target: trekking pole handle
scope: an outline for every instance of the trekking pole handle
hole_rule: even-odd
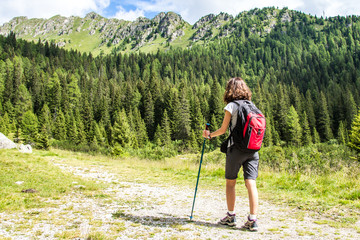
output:
[[[210,123],[206,123],[205,130],[209,130]],[[207,137],[208,139],[212,139],[209,137],[211,136]]]

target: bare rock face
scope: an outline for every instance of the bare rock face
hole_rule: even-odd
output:
[[[193,29],[198,29],[192,37],[192,41],[197,41],[206,38],[213,37],[213,33],[212,30],[216,29],[218,30],[222,28],[224,24],[230,22],[233,18],[232,16],[226,13],[221,13],[217,15],[211,14],[210,14],[203,17],[193,25]],[[231,34],[234,29],[225,29],[227,30],[223,31],[222,36],[226,36],[230,34]]]
[[[289,14],[289,12],[285,12],[282,17],[281,20],[283,22],[291,22],[291,18]]]
[[[9,149],[16,148],[16,144],[5,136],[4,134],[0,133],[0,149]]]
[[[193,25],[193,29],[196,29],[204,25],[204,24],[208,23],[215,18],[215,15],[214,14],[211,14],[207,15],[203,17]]]

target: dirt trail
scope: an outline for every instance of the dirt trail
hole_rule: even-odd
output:
[[[54,162],[53,163],[65,171],[93,180],[111,183],[111,187],[103,190],[102,194],[96,197],[89,197],[77,192],[70,193],[65,199],[51,200],[52,207],[41,209],[32,209],[22,213],[11,214],[0,213],[0,236],[15,239],[85,239],[90,236],[106,236],[110,239],[360,239],[360,234],[351,228],[341,229],[334,228],[327,225],[314,223],[325,219],[313,213],[286,207],[286,208],[270,204],[264,201],[260,201],[259,232],[255,233],[242,231],[238,228],[230,228],[221,226],[216,223],[226,213],[224,192],[206,190],[199,188],[196,201],[193,221],[189,221],[194,188],[171,186],[166,187],[141,183],[127,182],[97,166],[91,166],[87,168],[81,168]],[[236,201],[237,219],[239,228],[244,222],[248,209],[247,198],[238,197]]]

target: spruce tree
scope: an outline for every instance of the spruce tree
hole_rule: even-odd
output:
[[[38,114],[41,110],[42,106],[44,105],[45,99],[45,92],[44,79],[43,75],[41,75],[39,70],[36,64],[34,62],[32,66],[32,68],[29,72],[28,82],[27,86],[32,96],[34,113]],[[41,128],[41,125],[38,126]]]
[[[102,121],[100,121],[98,125],[99,126],[100,136],[103,138],[99,140],[98,139],[99,144],[104,147],[104,146],[108,145],[108,141],[107,138],[108,140],[107,134],[108,134],[106,130],[106,127]]]
[[[191,130],[191,124],[189,104],[188,100],[186,99],[184,90],[182,90],[179,96],[179,98],[175,105],[174,124],[174,130],[173,128],[175,139],[184,141],[184,143],[190,138]]]
[[[23,91],[20,87],[22,85],[26,88],[23,82],[24,77],[23,74],[22,60],[20,57],[16,56],[13,60],[14,65],[13,78],[13,82],[14,92],[13,101],[16,105],[17,102],[21,102]],[[26,111],[28,110],[27,108]]]
[[[345,95],[345,100],[344,104],[345,112],[345,117],[347,125],[346,126],[347,129],[350,129],[351,125],[352,122],[357,113],[357,108],[353,95],[350,90],[347,90],[346,94]]]
[[[65,118],[63,112],[60,110],[56,113],[55,120],[52,131],[54,138],[58,140],[65,140],[66,138],[66,131]]]
[[[3,108],[1,98],[2,100],[2,94],[0,89],[0,115],[1,117],[4,113],[4,109]],[[0,85],[1,87],[1,83],[0,81]],[[0,76],[1,78],[1,74]]]
[[[316,127],[316,120],[314,110],[314,105],[315,105],[313,100],[312,99],[310,91],[311,90],[307,90],[306,95],[306,97],[304,109],[306,109],[306,113],[307,113],[309,125],[310,129],[314,129],[312,128]]]
[[[294,84],[294,82],[291,83],[289,98],[290,96],[290,104],[292,104],[297,112],[301,113],[302,111],[301,96],[299,90]]]
[[[360,153],[360,109],[359,111],[355,118],[353,119],[352,124],[352,125],[349,136],[349,144],[348,142],[349,147],[355,150],[359,153]]]
[[[216,115],[212,115],[210,125],[211,123],[210,128],[211,131],[209,132],[212,132],[220,128],[220,126],[217,122],[217,120],[215,116]],[[216,138],[211,139],[210,143],[211,143],[212,148],[215,149],[220,146],[221,142],[221,139],[218,137],[214,137]],[[205,125],[204,128],[205,130]]]
[[[38,121],[36,116],[32,111],[28,111],[24,113],[21,123],[21,127],[24,139],[27,142],[34,141],[32,142],[36,141],[36,139],[38,131]]]
[[[14,98],[15,92],[13,81],[14,81],[13,76],[13,64],[9,58],[5,60],[5,65],[4,84],[4,89],[6,89],[7,90],[3,92],[3,96],[4,102],[11,101],[9,102],[13,102]]]
[[[40,149],[49,150],[50,145],[48,136],[47,127],[44,125],[42,126],[37,138],[37,145]]]
[[[92,127],[92,131],[93,135],[96,140],[97,144],[101,146],[104,146],[105,143],[104,140],[105,139],[102,134],[99,124],[95,121],[93,121]],[[94,140],[93,141],[94,143]]]
[[[138,147],[142,148],[143,147],[147,144],[148,140],[146,125],[144,121],[141,117],[140,111],[136,108],[135,108],[133,112],[133,117],[135,129],[135,135],[137,140],[138,146]]]
[[[321,141],[320,136],[318,132],[314,126],[313,131],[313,139],[315,144],[322,142]]]
[[[79,111],[79,109],[75,109],[75,113],[74,117],[75,117],[77,133],[76,140],[76,144],[82,144],[87,143],[86,136],[85,132],[84,127],[83,121],[81,115]]]
[[[210,111],[210,115],[214,115],[217,120],[217,123],[220,123],[224,115],[224,108],[223,104],[221,87],[219,83],[214,79],[211,89],[211,94],[209,100]]]
[[[16,117],[15,114],[15,110],[13,106],[13,105],[10,100],[9,100],[5,102],[4,107],[4,112],[7,113],[8,113],[9,118],[11,122],[15,121]]]
[[[179,105],[178,100],[179,102],[178,94],[178,90],[175,88],[170,88],[165,96],[165,103],[167,107],[166,107],[169,118],[170,125],[171,129],[171,138],[174,139],[175,139],[175,131],[176,127],[175,123],[176,111],[176,106],[178,106]]]
[[[161,128],[160,125],[157,125],[156,130],[154,136],[154,143],[159,146],[163,146],[164,145],[162,141],[162,137],[163,133]]]
[[[301,120],[303,128],[302,137],[302,144],[306,146],[311,144],[312,142],[311,130],[309,124],[307,116],[306,111],[303,112],[302,121]]]
[[[90,149],[93,151],[98,151],[99,147],[98,142],[95,135],[94,137],[93,135],[93,139],[90,143]]]
[[[291,106],[288,113],[286,118],[287,128],[287,142],[292,145],[296,146],[300,146],[301,144],[301,134],[302,130],[299,122],[299,118],[294,106],[291,105]]]
[[[10,133],[11,129],[11,125],[10,120],[8,116],[8,114],[6,111],[5,114],[1,117],[0,115],[0,123],[1,121],[0,128],[0,132],[4,134],[4,135],[8,135]]]
[[[346,123],[345,125],[344,121],[341,121],[339,125],[337,136],[338,141],[339,143],[344,145],[347,144],[348,140],[348,135],[346,127]]]
[[[161,123],[161,130],[162,134],[161,139],[162,144],[168,146],[171,144],[171,129],[169,120],[168,115],[166,110],[165,109]]]
[[[199,146],[198,142],[197,141],[197,136],[198,134],[193,130],[191,130],[191,133],[190,138],[188,142],[188,149],[189,149],[194,152],[198,152],[200,147]]]
[[[131,147],[133,143],[132,141],[133,137],[133,133],[131,131],[127,116],[124,110],[124,109],[119,112],[116,113],[116,117],[114,122],[112,134],[113,144],[115,146],[119,146],[123,148]]]
[[[327,141],[328,141],[333,138],[333,134],[331,128],[331,123],[329,114],[328,107],[325,95],[322,91],[320,94],[320,99],[318,114],[318,126],[317,128],[319,131],[320,136],[322,140]]]
[[[71,111],[72,110],[77,107],[79,103],[79,99],[81,99],[81,93],[80,89],[78,85],[78,81],[77,77],[73,74],[71,77],[70,82],[67,87],[68,94],[70,106]]]
[[[273,144],[273,134],[272,119],[268,114],[266,117],[266,127],[265,134],[263,142],[264,146],[272,146]]]
[[[288,94],[286,88],[281,84],[277,85],[277,90],[276,94],[277,98],[274,100],[276,101],[274,114],[275,126],[282,140],[286,140],[287,136],[288,136],[287,131],[286,132],[287,126],[286,117],[284,117],[284,114],[288,114],[290,106]]]
[[[14,109],[16,118],[19,123],[20,121],[21,123],[23,114],[28,111],[32,111],[33,109],[32,103],[31,96],[26,87],[23,83],[19,87],[19,88],[16,93],[20,95],[16,97],[17,101],[14,102]]]
[[[42,128],[44,125],[46,128],[46,129],[48,136],[51,136],[52,132],[51,121],[51,114],[50,109],[49,109],[47,104],[44,104],[44,105],[41,110],[40,114],[38,118],[40,128]],[[38,130],[41,131],[41,129]]]
[[[78,143],[78,129],[76,120],[73,114],[70,115],[70,120],[67,127],[67,139],[74,143]]]
[[[154,104],[152,96],[149,90],[146,95],[145,97],[144,108],[145,106],[144,119],[149,138],[152,139],[154,134],[155,128],[154,123],[155,125],[154,112]]]
[[[201,111],[201,109],[199,99],[196,95],[194,98],[194,103],[192,107],[191,114],[191,127],[193,131],[194,129],[195,136],[197,143],[198,146],[200,146],[202,142],[203,138],[202,136],[202,132],[204,128],[205,123],[203,115]]]
[[[84,97],[82,99],[82,104],[81,113],[82,121],[84,125],[84,130],[87,142],[89,142],[89,143],[93,140],[93,136],[91,133],[91,127],[93,119],[94,119],[93,114],[92,108],[88,100]]]
[[[4,123],[6,122],[4,122],[2,117],[0,114],[0,124],[1,122],[0,127],[0,133],[4,133],[2,134],[7,135],[8,131],[7,133],[7,124]]]
[[[52,113],[55,113],[59,111],[61,102],[61,89],[60,80],[58,74],[55,72],[50,79],[50,80],[46,88],[48,89],[46,90],[47,96],[47,100],[49,108]]]
[[[69,133],[71,126],[71,117],[68,111],[66,111],[64,115],[65,120],[65,124],[66,134],[67,132],[66,136],[66,140],[70,139],[69,138],[70,133]]]
[[[283,143],[282,142],[280,138],[280,136],[277,130],[276,130],[274,125],[271,125],[271,129],[273,137],[273,144],[277,146],[279,146]]]
[[[5,62],[2,60],[0,60],[0,70],[1,68],[0,73],[0,106],[3,99],[3,94],[5,87],[4,82],[5,84]],[[0,116],[1,115],[4,113],[0,112]],[[1,45],[0,48],[1,50]]]

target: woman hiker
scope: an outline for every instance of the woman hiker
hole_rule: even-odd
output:
[[[226,156],[225,179],[226,177],[226,198],[228,211],[225,217],[221,219],[219,223],[225,225],[234,226],[236,225],[235,202],[236,197],[235,192],[236,179],[237,179],[240,168],[243,167],[243,173],[246,187],[248,192],[250,211],[247,222],[242,227],[242,229],[246,229],[252,231],[257,231],[258,229],[257,221],[258,201],[258,193],[256,185],[256,180],[258,173],[259,156],[257,152],[253,153],[242,152],[242,151],[232,146],[233,144],[231,139],[230,139]],[[219,129],[213,132],[206,130],[203,131],[203,137],[210,139],[224,134],[230,125],[232,129],[235,127],[238,113],[238,105],[232,101],[239,100],[251,100],[252,95],[251,91],[243,79],[237,77],[229,80],[226,86],[226,90],[224,96],[224,102],[227,104],[225,108],[225,113],[222,125]]]

